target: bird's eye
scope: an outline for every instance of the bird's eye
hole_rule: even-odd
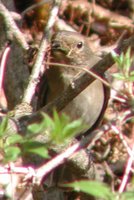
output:
[[[82,48],[83,44],[84,43],[80,42],[77,44],[77,48],[79,49]]]

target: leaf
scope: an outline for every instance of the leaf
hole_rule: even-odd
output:
[[[134,76],[129,76],[128,80],[131,82],[133,82],[134,80]]]
[[[61,185],[64,187],[73,187],[75,191],[79,191],[84,192],[88,194],[92,195],[96,197],[102,198],[107,200],[108,199],[113,199],[113,200],[115,199],[113,194],[112,194],[110,190],[105,184],[93,181],[83,180],[81,181],[77,181],[72,183],[66,184]]]
[[[58,114],[55,110],[53,114],[54,122],[54,127],[52,133],[52,138],[58,141],[58,137],[59,139],[61,135],[63,130],[67,123],[69,123],[69,118],[64,115],[65,114],[58,115]]]
[[[133,58],[131,58],[131,49],[130,47],[128,48],[126,53],[122,53],[119,57],[115,52],[112,52],[113,59],[114,59],[118,66],[119,70],[120,71],[112,76],[116,77],[118,79],[123,80],[127,82],[129,81],[133,81],[134,80],[133,77],[133,72],[131,72],[131,69],[130,69],[132,65],[133,61]]]
[[[65,140],[70,138],[81,132],[85,127],[82,123],[82,120],[80,119],[73,121],[70,122],[70,118],[66,115],[63,112],[60,116],[56,111],[54,111],[53,116],[53,121],[54,119],[53,124],[54,122],[53,127],[53,129],[51,131],[51,140],[55,142],[56,143],[61,143],[65,141]]]
[[[133,191],[131,192],[124,192],[121,197],[123,197],[122,200],[133,200],[134,198],[134,192]]]
[[[5,116],[2,120],[2,121],[0,125],[0,137],[2,137],[4,135],[7,128],[8,122],[8,118],[6,117]]]
[[[39,124],[32,124],[27,127],[27,131],[28,129],[29,133],[36,134],[40,132],[41,132],[42,128],[41,124],[43,124],[41,123]]]
[[[120,80],[125,80],[125,78],[123,74],[121,73],[114,73],[112,76]]]
[[[44,132],[45,128],[46,130],[47,124],[47,123],[51,123],[49,122],[46,123],[47,120],[44,120],[44,117],[45,119],[47,115],[45,115],[44,114],[43,119],[40,123],[35,123],[28,126],[27,131],[28,129],[28,135],[29,133],[31,138],[31,136],[34,137],[36,135],[41,133]],[[49,116],[48,117],[49,119]]]
[[[19,143],[23,140],[23,137],[21,135],[17,134],[13,134],[13,135],[8,136],[6,140],[6,145],[9,145]]]
[[[70,118],[66,115],[63,113],[59,115],[55,109],[53,112],[53,117],[51,117],[46,114],[41,114],[43,115],[43,119],[42,119],[41,123],[37,124],[33,124],[28,127],[28,133],[25,138],[25,141],[29,139],[30,140],[32,136],[33,138],[35,134],[42,134],[48,132],[49,132],[50,140],[55,143],[60,143],[65,141],[65,140],[70,138],[76,135],[76,134],[81,132],[81,130],[84,130],[86,126],[84,126],[81,119],[73,121],[70,122]],[[31,134],[32,133],[34,134]]]
[[[123,53],[119,56],[120,55],[116,54],[116,52],[112,51],[112,53],[111,53],[114,60],[117,64],[121,71],[122,68],[124,55],[123,54]]]
[[[131,55],[130,52],[131,54],[131,50],[130,46],[127,50],[126,54],[124,56],[124,69],[126,77],[129,77],[129,73],[132,61],[131,59]]]
[[[26,152],[30,152],[38,155],[44,158],[50,158],[49,153],[48,155],[48,150],[44,147],[37,147],[34,149],[30,149]]]
[[[17,147],[9,146],[5,148],[5,156],[4,160],[5,162],[12,161],[16,161],[16,160],[21,153],[21,149],[20,151],[19,147]]]
[[[52,130],[54,129],[54,122],[52,118],[46,114],[43,114],[44,118],[43,123],[44,123],[46,128]]]
[[[49,157],[47,148],[45,144],[37,141],[26,141],[28,142],[24,142],[22,145],[22,149],[23,153],[27,153],[30,152],[36,154],[37,154],[42,157],[44,158],[48,158]]]
[[[81,119],[77,119],[79,120],[76,120],[66,125],[66,126],[63,131],[62,135],[67,138],[67,137],[71,137],[76,135],[77,134],[81,132],[81,130],[82,130],[87,127],[82,124],[82,120]]]
[[[134,76],[134,71],[131,71],[130,74],[132,76]]]
[[[114,60],[114,61],[118,63],[119,61],[119,57],[118,53],[117,55],[115,51],[111,51],[112,56]]]

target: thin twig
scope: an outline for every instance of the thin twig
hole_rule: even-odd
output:
[[[51,35],[51,31],[54,24],[59,10],[60,0],[59,1],[55,1],[55,4],[51,11],[49,19],[44,31],[44,34],[40,44],[39,49],[35,63],[33,67],[33,68],[32,72],[30,76],[30,80],[27,88],[24,94],[24,96],[22,102],[26,102],[26,103],[30,104],[35,93],[36,88],[41,74],[41,70],[43,61],[45,56],[47,52],[47,49],[49,45]]]
[[[6,29],[7,27],[7,36],[9,40],[13,40],[15,38],[16,40],[21,46],[24,50],[28,50],[29,46],[26,41],[22,33],[17,26],[11,14],[1,2],[0,5],[0,17],[1,15],[5,23]]]
[[[127,184],[128,179],[131,171],[132,165],[134,161],[134,158],[131,156],[130,156],[127,162],[127,163],[123,177],[123,178],[120,185],[118,192],[121,193],[124,191]],[[133,144],[132,151],[133,153],[134,151],[134,146]]]
[[[11,49],[10,50],[10,46],[7,46],[4,51],[1,57],[0,68],[0,90],[3,89],[3,84],[5,72],[5,70],[7,58],[9,54]]]
[[[4,79],[5,75],[6,67],[7,58],[9,54],[11,49],[10,50],[10,46],[7,46],[4,51],[1,57],[0,66],[0,106],[3,110],[4,107],[4,109],[6,108],[7,110],[7,101],[6,96],[4,90],[4,85],[3,87]]]
[[[94,77],[94,78],[99,80],[106,86],[110,89],[111,89],[116,92],[123,97],[121,98],[120,96],[120,100],[118,97],[118,101],[120,101],[124,103],[127,101],[127,100],[122,92],[119,91],[114,88],[108,81],[103,78],[99,76],[94,72],[92,71],[93,70],[87,67],[81,67],[73,65],[63,64],[59,63],[55,63],[47,62],[46,64],[51,66],[55,66],[69,68],[79,69],[79,70],[87,72],[87,74],[88,74]],[[72,83],[73,85],[73,81],[72,79]]]

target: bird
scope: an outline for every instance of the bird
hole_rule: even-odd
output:
[[[71,65],[72,67],[50,66],[46,73],[48,88],[49,86],[46,103],[50,102],[59,96],[69,85],[75,76],[82,71],[83,68],[91,69],[93,65],[97,63],[101,58],[99,57],[92,51],[88,42],[88,38],[76,32],[66,31],[63,30],[55,33],[52,39],[51,51],[52,57],[52,62]],[[75,120],[80,118],[86,126],[86,130],[81,131],[85,133],[88,129],[88,133],[97,128],[105,112],[108,103],[109,95],[109,90],[99,79],[95,79],[92,83],[79,94],[65,106],[61,112],[63,112],[70,117],[71,120]]]

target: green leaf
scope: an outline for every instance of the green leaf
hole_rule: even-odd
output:
[[[119,59],[118,64],[119,67],[122,71],[123,65],[124,53],[123,55],[123,53],[117,58]]]
[[[114,61],[118,63],[119,61],[119,55],[115,53],[117,52],[113,51],[111,53],[114,60]]]
[[[77,136],[75,135],[79,133],[83,130],[85,130],[83,129],[87,127],[85,126],[84,126],[81,119],[77,119],[79,120],[76,120],[72,122],[67,124],[63,130],[63,131],[62,135],[66,138],[74,136]]]
[[[24,142],[22,145],[22,149],[23,153],[27,153],[30,152],[36,154],[37,154],[42,157],[44,158],[48,158],[49,157],[47,148],[45,144],[37,141],[26,141],[28,142]]]
[[[131,58],[131,53],[130,55],[131,51],[131,49],[130,46],[127,50],[126,54],[124,56],[124,68],[126,77],[130,76],[129,75],[129,73],[132,61]]]
[[[72,120],[70,123],[70,118],[66,115],[63,113],[59,115],[55,109],[53,112],[53,116],[51,117],[46,114],[42,114],[43,116],[41,123],[37,124],[33,124],[28,127],[28,133],[25,137],[25,142],[27,138],[27,140],[29,140],[34,137],[35,134],[42,134],[46,133],[47,135],[49,132],[50,140],[54,143],[61,143],[77,134],[81,132],[81,130],[84,130],[86,126],[83,125],[82,120],[76,120],[72,122]],[[29,133],[30,131],[30,135]]]
[[[123,74],[121,73],[114,73],[112,76],[120,80],[125,80],[125,78]]]
[[[6,117],[5,116],[2,120],[2,121],[0,125],[0,137],[2,137],[4,135],[7,128],[8,122],[8,118]]]
[[[43,123],[44,123],[46,128],[50,131],[54,129],[54,123],[53,119],[49,116],[45,114],[43,114],[44,118]]]
[[[44,147],[37,147],[34,149],[29,149],[27,152],[33,153],[38,155],[44,158],[50,158],[49,153],[48,155],[48,150]]]
[[[36,123],[29,125],[27,130],[34,135],[35,134],[39,134],[45,131],[45,129],[52,126],[53,125],[53,121],[50,116],[49,116],[46,114],[42,113],[42,121],[40,123]],[[30,136],[32,136],[31,134]]]
[[[134,192],[133,191],[131,192],[125,192],[120,196],[122,197],[121,200],[133,200],[134,198]]]
[[[20,147],[17,147],[9,146],[5,148],[5,156],[4,160],[5,162],[12,161],[16,161],[16,160],[21,153],[20,149],[18,148]]]
[[[61,143],[65,141],[67,139],[68,139],[81,132],[82,129],[83,131],[85,127],[82,123],[82,120],[81,119],[73,121],[70,122],[70,118],[66,115],[63,113],[59,115],[56,111],[54,111],[53,116],[53,123],[51,131],[51,140],[55,142],[56,143]]]
[[[77,181],[72,183],[66,184],[61,185],[64,187],[73,187],[75,191],[79,191],[84,192],[88,194],[92,195],[96,197],[102,198],[107,200],[108,199],[112,199],[114,200],[115,198],[113,194],[112,194],[110,190],[105,184],[99,182],[84,180],[86,181],[82,180],[84,181]]]
[[[13,135],[8,136],[6,140],[6,145],[9,145],[19,143],[23,140],[23,137],[21,135],[17,134],[13,134]]]
[[[42,130],[42,123],[38,124],[32,124],[27,127],[28,133],[36,134],[41,132]]]
[[[134,76],[129,76],[128,80],[131,82],[133,82],[134,80]]]
[[[64,115],[62,113],[60,117],[56,111],[55,110],[53,114],[54,122],[54,127],[52,133],[52,137],[53,139],[59,141],[56,139],[60,138],[60,136],[62,133],[64,126],[66,126],[66,125],[69,121],[69,119]]]
[[[134,71],[131,71],[130,74],[132,76],[134,76]]]
[[[131,48],[128,48],[126,53],[122,53],[119,57],[115,52],[112,52],[113,59],[114,59],[118,66],[119,70],[120,71],[112,76],[116,77],[118,79],[123,80],[128,82],[129,81],[133,81],[133,77],[132,76],[134,75],[130,74],[134,72],[131,72],[131,67],[133,62],[133,58],[131,58]]]

